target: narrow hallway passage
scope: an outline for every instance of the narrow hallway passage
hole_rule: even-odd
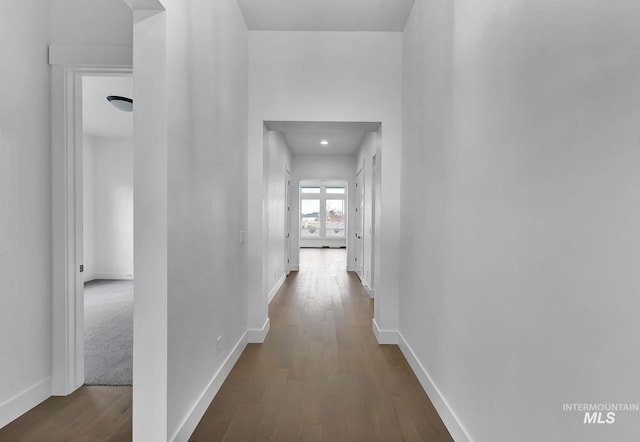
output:
[[[300,273],[291,273],[270,306],[271,330],[264,344],[249,344],[208,409],[192,436],[191,441],[315,440],[320,441],[400,441],[404,440],[447,441],[452,439],[397,346],[378,346],[372,331],[373,301],[364,293],[356,274],[346,272],[346,251],[342,249],[301,249],[300,254]]]

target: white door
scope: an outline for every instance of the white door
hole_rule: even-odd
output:
[[[284,267],[286,276],[290,273],[291,267],[290,258],[291,260],[291,194],[290,190],[291,182],[291,175],[290,171],[286,169],[285,178],[285,245],[284,243],[285,252],[284,256],[285,258]]]
[[[364,177],[363,168],[361,168],[356,177],[355,188],[356,193],[355,198],[355,252],[354,256],[355,262],[355,269],[356,273],[361,280],[363,280],[364,241],[363,239],[364,219]]]
[[[376,154],[374,154],[372,158],[372,175],[370,188],[371,190],[371,194],[369,200],[371,205],[369,218],[371,225],[370,231],[368,233],[370,236],[370,249],[368,252],[370,256],[370,261],[368,264],[370,270],[367,278],[370,289],[375,290],[375,264],[376,246],[375,239],[377,210],[379,210],[376,206],[376,196],[379,191],[378,185],[379,181],[379,167]]]

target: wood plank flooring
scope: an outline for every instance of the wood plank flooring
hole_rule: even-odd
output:
[[[451,437],[397,346],[378,346],[372,331],[373,302],[364,292],[356,275],[346,272],[346,253],[344,249],[301,249],[299,272],[292,273],[270,305],[271,330],[264,344],[249,344],[243,353],[191,437],[192,441],[424,441],[452,441]]]
[[[132,437],[132,387],[88,386],[84,386],[67,397],[52,397],[12,422],[0,430],[0,441],[43,442],[56,441],[90,441],[94,442],[111,441],[130,441]]]
[[[264,344],[248,345],[191,437],[191,441],[331,441],[452,441],[451,437],[397,346],[378,346],[372,332],[373,301],[363,292],[357,276],[346,272],[346,250],[334,249],[302,249],[300,271],[291,274],[270,306],[271,330]],[[131,441],[131,387],[83,387],[68,397],[52,397],[0,430],[0,441]]]

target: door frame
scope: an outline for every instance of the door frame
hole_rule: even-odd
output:
[[[52,395],[65,396],[84,384],[84,328],[83,275],[80,270],[83,260],[83,225],[82,108],[82,77],[87,76],[133,75],[131,47],[70,47],[50,46],[49,62],[52,66],[51,121],[51,192],[52,242]]]

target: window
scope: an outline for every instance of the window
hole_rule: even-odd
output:
[[[329,186],[321,185],[319,186],[300,186],[300,239],[325,238],[346,238],[346,186]]]
[[[325,220],[326,232],[326,237],[345,237],[345,200],[326,199],[326,216]]]
[[[305,238],[320,237],[320,199],[301,199],[301,238]]]

